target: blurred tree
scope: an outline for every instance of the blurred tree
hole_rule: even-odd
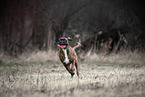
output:
[[[76,37],[72,35],[80,34],[80,40],[84,41],[97,34],[100,30],[110,34],[113,28],[117,31],[121,29],[122,33],[126,33],[126,39],[130,48],[134,49],[139,48],[144,48],[145,46],[144,41],[145,43],[144,35],[145,37],[144,31],[145,31],[143,23],[144,17],[143,17],[145,12],[141,4],[137,2],[137,0],[133,1],[129,0],[12,0],[14,1],[9,0],[5,0],[1,5],[2,8],[0,20],[0,49],[6,51],[12,55],[16,55],[28,49],[34,50],[35,49],[47,50],[52,47],[56,46],[58,39],[64,35],[74,37]]]

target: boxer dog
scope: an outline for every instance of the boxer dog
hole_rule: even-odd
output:
[[[63,64],[66,69],[71,75],[72,78],[75,73],[75,71],[74,73],[76,67],[76,71],[78,78],[79,76],[79,71],[78,60],[77,55],[75,51],[75,49],[81,46],[82,45],[78,42],[77,41],[77,45],[73,47],[72,48],[69,44],[69,41],[73,41],[72,40],[69,36],[68,38],[62,37],[63,38],[59,38],[58,46],[59,48],[59,56],[60,60]]]

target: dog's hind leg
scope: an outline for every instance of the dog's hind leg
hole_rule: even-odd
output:
[[[75,59],[72,63],[71,68],[72,69],[70,69],[72,73],[71,76],[73,79],[73,75],[76,73],[74,73],[75,69]]]
[[[71,70],[73,73],[75,70],[75,59],[72,63]]]
[[[77,76],[79,77],[79,68],[77,60],[75,63]]]

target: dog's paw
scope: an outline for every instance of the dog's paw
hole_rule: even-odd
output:
[[[72,79],[75,73],[72,73],[71,76]]]
[[[81,46],[81,43],[80,42],[76,42],[76,46],[77,45]]]
[[[70,69],[70,71],[74,73],[75,69]]]

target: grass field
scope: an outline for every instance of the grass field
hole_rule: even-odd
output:
[[[17,58],[12,58],[7,56],[2,53],[0,55],[0,97],[82,97],[138,97],[145,97],[145,54],[140,53],[136,52],[124,52],[117,54],[106,55],[102,54],[94,54],[88,53],[85,55],[81,55],[84,60],[79,62],[80,68],[80,78],[78,79],[76,75],[72,78],[59,61],[58,57],[58,53],[53,51],[44,52],[38,51],[40,52],[34,52],[29,54],[25,53]]]

